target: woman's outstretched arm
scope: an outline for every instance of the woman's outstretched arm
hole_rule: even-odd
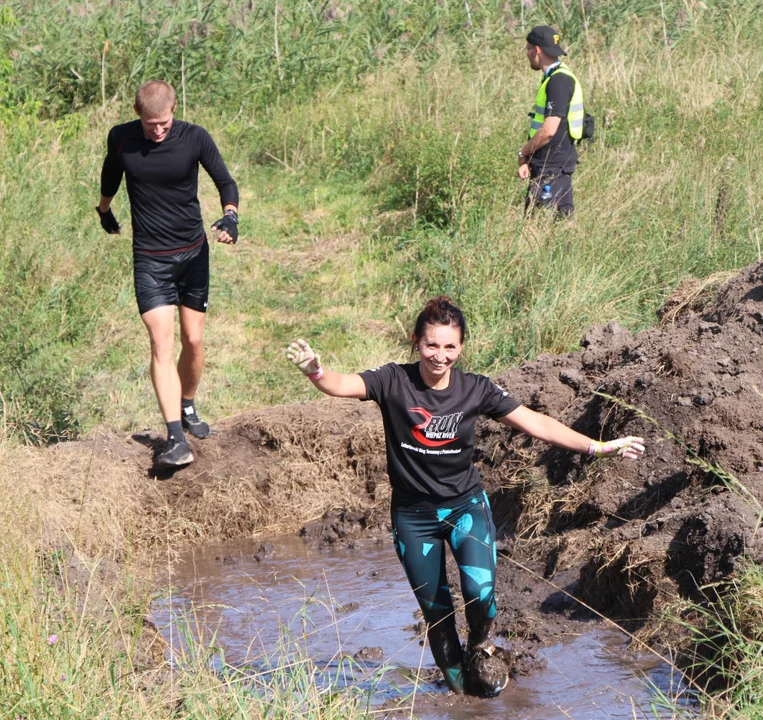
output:
[[[319,356],[315,354],[309,344],[302,339],[298,339],[290,344],[286,352],[287,358],[299,368],[312,382],[317,389],[330,396],[363,399],[368,398],[365,383],[359,374],[343,374],[326,369],[321,365]]]
[[[513,411],[499,420],[504,424],[550,444],[572,451],[604,457],[620,455],[632,459],[638,459],[644,452],[643,438],[629,436],[606,442],[596,441],[578,432],[549,416],[534,411],[521,405]]]

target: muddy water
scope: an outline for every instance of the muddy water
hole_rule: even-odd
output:
[[[188,552],[173,564],[171,580],[159,578],[165,594],[153,604],[154,620],[179,657],[188,632],[209,642],[215,632],[214,645],[224,648],[226,663],[247,664],[259,669],[304,651],[327,676],[364,688],[376,683],[374,695],[381,703],[403,697],[414,691],[405,668],[435,668],[429,649],[423,648],[415,630],[417,606],[390,543],[323,550],[312,548],[293,536],[270,537],[272,548],[262,547],[262,541],[210,546]],[[625,652],[623,636],[597,627],[586,634],[539,651],[547,666],[528,677],[516,678],[498,699],[457,701],[437,683],[420,683],[414,698],[415,715],[425,720],[465,720],[469,718],[510,718],[518,720],[581,720],[670,717],[670,713],[649,711],[654,696],[647,682],[669,693],[678,681],[654,656]],[[347,654],[358,659],[353,663],[339,662]],[[379,669],[392,666],[383,675],[378,683]]]

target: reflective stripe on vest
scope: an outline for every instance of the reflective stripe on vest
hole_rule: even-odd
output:
[[[582,87],[576,77],[565,63],[561,63],[554,72],[564,74],[572,78],[574,82],[574,89],[567,115],[569,135],[573,139],[582,139],[584,112],[584,107]],[[529,133],[529,137],[532,138],[545,120],[545,113],[547,96],[546,91],[547,84],[553,73],[544,79],[540,86],[536,96]]]

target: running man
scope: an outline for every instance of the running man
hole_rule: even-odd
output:
[[[412,335],[412,348],[419,353],[419,362],[400,365],[392,363],[357,374],[342,374],[326,369],[306,341],[298,340],[290,344],[287,355],[323,394],[375,401],[381,409],[386,440],[388,472],[392,487],[391,515],[395,548],[427,623],[429,645],[451,691],[491,697],[500,693],[509,681],[505,670],[496,671],[495,647],[488,638],[495,614],[496,532],[487,495],[473,461],[476,418],[482,414],[533,437],[572,451],[603,457],[622,456],[636,460],[644,451],[643,438],[627,437],[604,443],[588,438],[552,418],[524,407],[486,376],[466,373],[453,366],[463,350],[466,325],[462,311],[443,295],[430,301],[418,316]],[[459,641],[445,566],[445,542],[449,545],[459,568],[469,634],[464,652]]]
[[[227,169],[213,140],[205,128],[173,118],[177,103],[174,88],[164,81],[148,81],[137,90],[134,107],[139,119],[113,127],[109,133],[101,177],[101,200],[96,208],[103,228],[108,234],[120,234],[120,226],[110,207],[124,174],[131,208],[135,291],[140,314],[149,334],[151,349],[151,377],[160,409],[167,426],[167,440],[164,449],[154,458],[157,467],[173,467],[192,463],[193,457],[183,430],[200,439],[210,435],[209,425],[198,416],[194,402],[204,363],[203,334],[209,287],[209,248],[198,201],[198,165],[202,165],[217,186],[224,215],[211,228],[219,231],[218,241],[228,244],[236,243],[238,236],[238,188]],[[174,360],[175,306],[178,306],[182,347],[177,365]]]

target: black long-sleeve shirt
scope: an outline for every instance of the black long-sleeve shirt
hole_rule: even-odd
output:
[[[213,140],[204,128],[184,121],[174,120],[168,135],[162,142],[157,143],[145,138],[140,119],[111,128],[108,136],[107,151],[101,174],[101,195],[112,198],[117,192],[124,174],[131,206],[134,252],[171,254],[188,248],[204,239],[204,227],[198,199],[198,167],[200,163],[213,180],[219,192],[222,205],[238,205],[239,198],[237,185],[229,173]]]

